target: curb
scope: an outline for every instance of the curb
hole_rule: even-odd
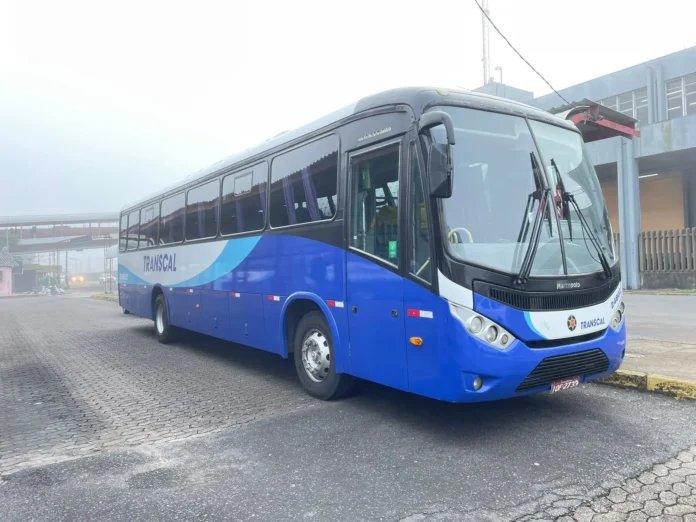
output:
[[[683,290],[666,289],[664,290],[624,290],[624,293],[628,294],[641,295],[661,295],[684,296],[696,296],[696,290],[687,289]]]
[[[94,295],[90,296],[92,299],[105,301],[114,302],[118,303],[118,296],[99,294]]]
[[[670,377],[653,374],[651,375],[645,373],[625,370],[619,370],[610,375],[597,380],[596,382],[609,385],[651,392],[660,393],[673,396],[679,399],[696,399],[696,382],[688,381]]]

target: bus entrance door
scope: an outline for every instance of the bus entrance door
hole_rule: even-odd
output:
[[[347,254],[347,299],[352,373],[356,376],[400,389],[408,390],[408,383],[402,279],[399,275],[399,183],[402,148],[402,140],[395,140],[383,145],[367,148],[350,155],[350,201],[349,250]]]

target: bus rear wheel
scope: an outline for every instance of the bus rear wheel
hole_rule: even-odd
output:
[[[339,398],[350,392],[354,381],[351,375],[335,373],[333,342],[330,329],[324,315],[318,311],[312,311],[303,316],[299,322],[295,331],[294,348],[294,359],[296,371],[303,388],[311,395],[322,400],[330,400]]]
[[[161,293],[155,300],[154,321],[157,337],[159,342],[165,344],[170,343],[176,340],[177,333],[177,329],[169,323],[168,317],[169,317],[166,299]]]

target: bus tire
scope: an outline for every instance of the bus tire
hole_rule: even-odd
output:
[[[154,320],[155,328],[158,340],[160,343],[167,344],[175,341],[178,333],[176,327],[170,325],[168,318],[168,309],[165,295],[161,294],[157,296],[155,301]]]
[[[311,311],[302,317],[295,330],[294,349],[294,356],[295,368],[300,382],[307,393],[320,400],[330,400],[339,398],[347,394],[351,390],[354,380],[352,376],[345,374],[339,374],[335,371],[333,343],[331,331],[324,315],[318,311]]]
[[[122,307],[122,311],[124,315],[127,315],[131,313],[124,307]]]

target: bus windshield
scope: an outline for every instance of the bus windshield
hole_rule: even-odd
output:
[[[455,127],[456,144],[453,148],[454,188],[452,197],[442,201],[448,240],[447,245],[452,256],[468,263],[508,273],[518,273],[533,237],[533,224],[540,204],[542,208],[540,239],[530,272],[531,276],[557,276],[593,273],[603,270],[598,246],[610,266],[616,263],[611,227],[598,180],[578,133],[552,125],[515,116],[450,106],[436,107],[450,114]],[[438,126],[433,132],[435,141],[444,141],[444,129]],[[571,196],[577,206],[566,203]]]

